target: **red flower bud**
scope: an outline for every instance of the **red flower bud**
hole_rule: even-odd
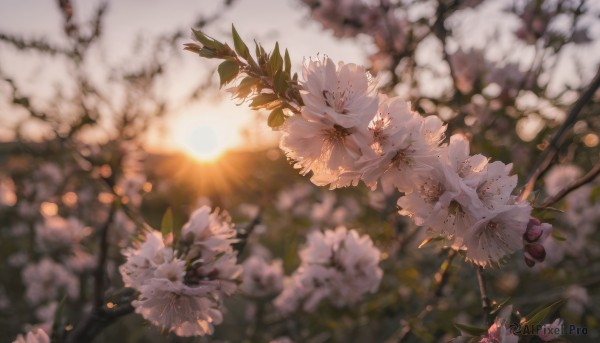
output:
[[[531,259],[526,256],[524,256],[524,258],[525,262],[528,267],[533,267],[535,265],[535,261]]]
[[[544,247],[540,244],[535,243],[533,244],[527,244],[525,248],[526,252],[536,261],[539,262],[543,262],[545,258],[546,254]]]
[[[542,235],[543,231],[541,226],[537,225],[538,226],[532,226],[528,225],[528,226],[525,233],[523,237],[527,242],[532,243],[538,241]]]

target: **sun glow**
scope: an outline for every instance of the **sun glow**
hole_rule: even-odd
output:
[[[219,136],[219,132],[212,127],[207,125],[200,125],[194,129],[185,137],[183,137],[183,143],[186,154],[187,153],[196,159],[203,162],[209,162],[217,159],[229,148],[223,138]]]
[[[172,139],[171,143],[175,149],[182,151],[199,162],[213,162],[219,159],[226,151],[240,147],[242,142],[240,131],[244,123],[239,120],[233,120],[233,116],[217,106],[208,106],[200,110],[194,111],[180,117],[172,123],[170,135]]]

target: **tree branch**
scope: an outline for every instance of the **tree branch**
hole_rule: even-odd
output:
[[[591,100],[595,93],[600,87],[600,67],[594,78],[588,87],[573,105],[566,120],[552,138],[547,148],[542,153],[526,179],[525,186],[519,197],[520,200],[526,199],[533,189],[538,178],[549,168],[564,142],[565,134],[575,123],[579,114],[586,104]]]
[[[68,337],[67,342],[73,343],[86,342],[92,341],[96,334],[105,327],[111,324],[114,319],[120,316],[132,312],[127,310],[127,306],[131,306],[128,302],[121,308],[111,311],[104,308],[105,282],[105,269],[109,245],[108,242],[108,232],[117,209],[117,205],[114,201],[110,208],[107,220],[99,231],[100,237],[98,259],[96,268],[94,272],[94,290],[93,307],[91,313],[78,324],[76,328]],[[115,313],[120,314],[115,316]]]
[[[442,296],[442,292],[448,281],[450,276],[450,268],[454,259],[458,253],[454,250],[450,249],[446,258],[440,267],[440,269],[433,278],[437,283],[431,294],[426,302],[424,307],[415,318],[421,320],[423,320],[428,313],[432,311],[434,306]],[[408,338],[410,333],[412,330],[411,326],[408,322],[400,331],[393,335],[387,342],[402,342]]]
[[[484,314],[484,321],[488,326],[492,324],[490,315],[491,307],[490,299],[489,298],[485,279],[483,273],[483,267],[477,267],[477,278],[480,291],[482,307]]]
[[[567,195],[573,191],[586,184],[593,181],[600,173],[600,160],[594,166],[587,174],[580,178],[576,180],[553,196],[549,197],[542,203],[540,207],[544,208],[549,206],[559,201]]]

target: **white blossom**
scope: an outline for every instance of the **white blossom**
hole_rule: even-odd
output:
[[[366,128],[377,110],[378,100],[376,93],[376,83],[367,72],[364,67],[354,64],[346,64],[339,62],[337,68],[330,58],[320,60],[309,60],[305,65],[302,72],[303,78],[301,95],[305,105],[302,109],[303,116],[306,120],[333,123],[348,129],[355,128]]]
[[[226,295],[231,295],[236,289],[242,269],[238,264],[232,245],[235,241],[235,231],[226,212],[213,212],[207,207],[202,207],[194,212],[181,231],[181,238],[175,246],[171,235],[164,237],[160,232],[154,231],[147,232],[144,241],[124,251],[127,261],[119,268],[125,285],[139,291],[139,297],[132,303],[138,313],[155,325],[181,336],[201,336],[213,333],[215,324],[222,322],[221,298]]]
[[[585,309],[591,304],[591,299],[586,289],[586,288],[576,285],[572,285],[566,289],[563,295],[567,301],[565,307],[568,311],[578,315],[581,315]]]
[[[65,249],[70,250],[76,247],[84,236],[84,226],[78,219],[73,217],[65,218],[58,216],[51,216],[49,217],[45,217],[42,222],[36,224],[35,231],[36,242],[39,248],[43,251],[48,251],[56,249]]]
[[[39,263],[28,265],[22,272],[22,279],[26,287],[25,298],[32,304],[37,304],[46,300],[56,300],[61,294],[65,293],[69,298],[74,299],[79,295],[79,282],[78,278],[61,265],[56,263],[48,258],[44,258]]]
[[[206,206],[202,206],[191,214],[189,221],[182,227],[181,233],[183,242],[191,242],[192,247],[188,255],[198,254],[198,250],[202,252],[204,258],[210,258],[220,252],[229,251],[231,248],[231,244],[235,242],[236,232],[231,222],[231,219],[227,213],[215,211],[211,213],[210,207]]]
[[[486,217],[481,219],[466,231],[464,239],[464,244],[466,248],[466,258],[476,264],[481,266],[485,266],[497,261],[518,249],[522,248],[523,233],[525,233],[531,214],[531,206],[525,202],[517,202],[513,205],[508,205],[501,209],[493,212],[488,212]]]
[[[278,294],[283,289],[283,271],[282,260],[278,259],[271,261],[267,253],[260,252],[264,249],[254,249],[253,254],[243,262],[243,282],[240,287],[243,292],[251,296],[262,297]]]
[[[124,285],[131,288],[139,289],[147,280],[151,278],[156,268],[165,261],[165,253],[172,255],[171,251],[166,249],[161,232],[153,231],[146,234],[144,242],[136,245],[132,248],[124,250],[123,254],[127,259],[126,263],[122,264],[119,269],[123,279]]]
[[[380,253],[367,235],[361,236],[354,230],[348,231],[345,227],[341,226],[333,230],[328,230],[324,232],[316,231],[308,235],[307,245],[300,253],[301,265],[285,283],[284,291],[275,301],[276,306],[284,313],[289,313],[298,309],[301,304],[304,311],[313,311],[322,300],[329,299],[335,306],[342,306],[355,303],[361,299],[365,293],[372,293],[376,291],[383,273],[379,266]]]
[[[519,337],[511,332],[504,319],[498,319],[491,325],[486,334],[485,333],[478,342],[481,343],[516,343],[519,341]]]
[[[390,184],[405,192],[410,192],[413,188],[416,175],[429,169],[432,164],[439,158],[439,145],[444,136],[445,127],[438,117],[432,116],[425,118],[410,110],[409,104],[397,97],[393,97],[381,102],[376,116],[370,126],[372,137],[372,146],[375,154],[364,156],[363,181],[373,188],[380,177],[383,184]]]
[[[560,337],[562,332],[563,324],[563,319],[557,318],[553,323],[543,325],[538,333],[538,335],[543,341],[548,342]]]
[[[399,214],[411,217],[417,225],[429,228],[431,237],[440,236],[451,240],[455,237],[462,237],[464,230],[472,225],[475,220],[468,209],[457,201],[462,198],[464,191],[461,178],[447,161],[439,160],[431,170],[417,174],[415,181],[415,190],[399,199],[397,203],[400,209]]]
[[[205,297],[208,290],[203,287],[189,287],[184,284],[185,270],[185,261],[174,259],[169,262],[162,264],[156,268],[152,278],[140,288],[140,297],[133,302],[136,312],[140,314],[155,325],[165,328],[181,336],[200,336],[213,333],[213,324],[221,323],[222,317],[217,305]]]
[[[549,170],[544,179],[544,186],[546,193],[550,196],[556,195],[560,191],[574,181],[583,174],[583,172],[580,167],[573,165],[558,165]]]
[[[459,49],[451,54],[449,59],[454,73],[456,87],[461,93],[468,94],[472,92],[476,81],[480,78],[484,71],[485,65],[485,58],[482,50],[472,49],[466,51]]]
[[[375,83],[363,67],[352,64],[344,64],[340,62],[337,68],[331,59],[312,60],[305,64],[303,71],[303,78],[301,95],[304,102],[300,115],[289,117],[281,128],[282,134],[280,146],[288,158],[296,162],[295,166],[304,175],[312,171],[311,181],[318,186],[329,185],[334,188],[356,185],[360,177],[357,161],[369,147],[367,128],[377,109],[378,99],[375,93]]]
[[[330,188],[337,188],[357,184],[360,177],[359,168],[357,162],[362,153],[361,147],[368,147],[368,142],[366,134],[360,132],[354,128],[348,129],[331,122],[311,121],[305,119],[300,116],[294,116],[287,119],[281,129],[283,133],[280,143],[281,148],[289,159],[295,161],[294,167],[299,170],[303,176],[312,171],[311,181],[316,185],[321,186],[330,185]]]
[[[21,334],[17,336],[16,340],[13,341],[13,343],[50,343],[50,339],[47,333],[42,329],[38,328],[27,333],[25,336]]]

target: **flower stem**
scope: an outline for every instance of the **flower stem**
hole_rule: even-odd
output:
[[[486,281],[483,274],[483,268],[478,266],[477,271],[477,278],[480,291],[481,299],[482,309],[484,313],[484,320],[487,325],[491,325],[492,323],[490,314],[491,308],[490,301],[486,285]]]
[[[575,123],[579,114],[585,106],[593,97],[596,92],[600,87],[600,69],[599,69],[593,80],[585,91],[581,95],[573,105],[569,112],[568,116],[559,129],[554,135],[549,143],[548,147],[541,153],[539,157],[527,178],[525,183],[525,187],[519,197],[522,200],[526,199],[532,191],[537,180],[551,165],[565,141],[565,134]]]

